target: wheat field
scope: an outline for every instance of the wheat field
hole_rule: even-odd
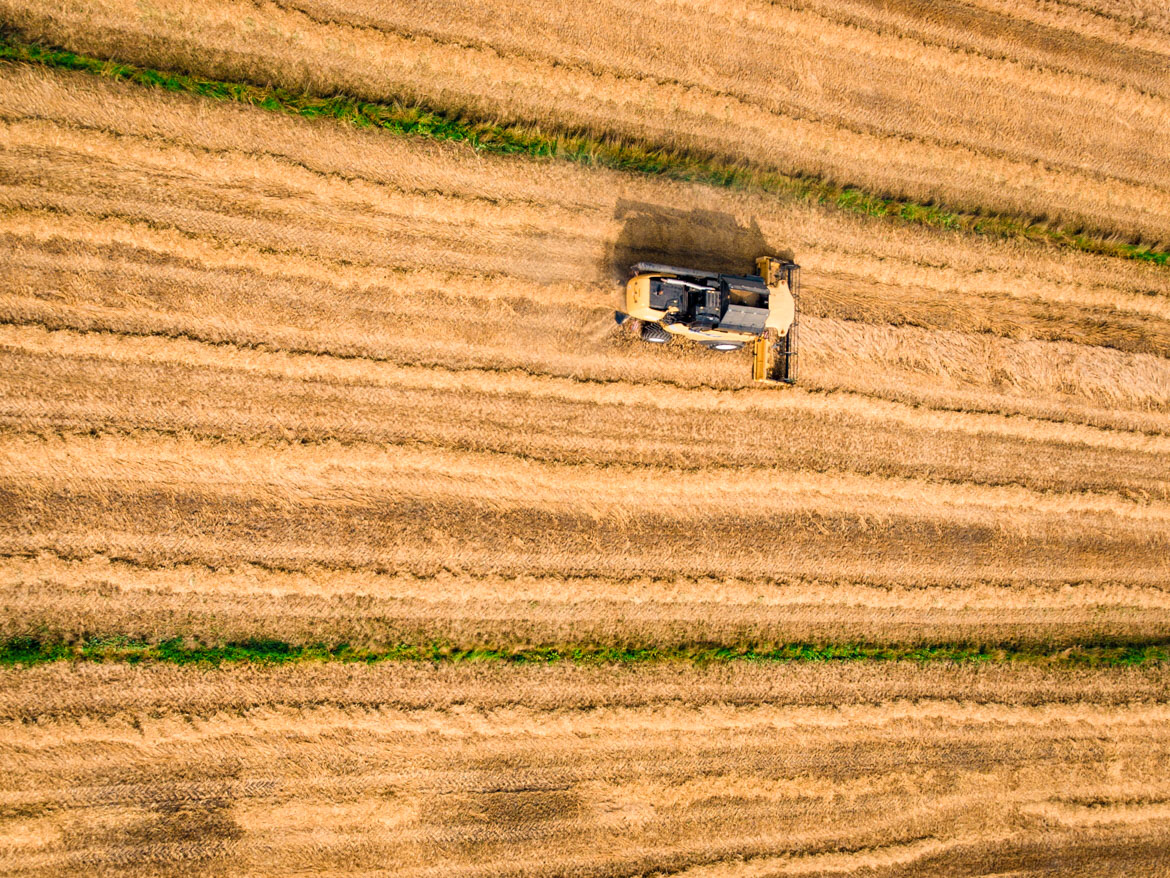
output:
[[[1170,270],[1153,262],[854,213],[748,186],[718,186],[311,119],[50,66],[0,61],[0,872],[7,874],[310,874],[656,876],[1170,874],[1170,689]],[[917,3],[591,2],[579,11],[510,5],[277,2],[23,4],[0,0],[0,34],[157,68],[592,134],[864,187],[873,192],[1086,229],[1114,240],[1168,241],[1166,12],[1156,3]],[[784,388],[753,384],[748,354],[640,344],[613,321],[627,267],[641,258],[743,272],[763,253],[790,255],[802,266],[800,383]],[[231,645],[280,660],[195,661]],[[690,57],[663,48],[696,31],[704,47]],[[378,660],[410,647],[433,660]],[[801,647],[805,660],[750,659]]]
[[[9,875],[41,875],[83,871],[134,875],[175,874],[602,875],[756,876],[809,875],[1160,874],[1165,864],[1170,714],[1166,674],[1123,671],[1054,674],[1036,669],[873,669],[823,666],[729,670],[422,667],[319,667],[210,674],[186,669],[95,666],[6,671],[0,697],[3,752],[15,767],[0,785],[1,864]]]

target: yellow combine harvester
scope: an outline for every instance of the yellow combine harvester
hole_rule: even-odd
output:
[[[758,381],[796,382],[797,326],[799,291],[799,265],[764,256],[756,260],[757,275],[732,275],[642,262],[633,266],[626,288],[626,312],[616,314],[619,324],[628,324],[638,332],[642,340],[651,343],[668,343],[673,335],[689,339],[719,351],[732,351],[753,345],[753,377]]]

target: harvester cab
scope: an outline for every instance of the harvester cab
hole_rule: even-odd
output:
[[[735,351],[751,344],[753,355],[753,376],[756,380],[789,383],[796,381],[797,327],[799,292],[799,265],[765,256],[756,260],[757,275],[734,275],[644,262],[633,265],[626,287],[626,312],[617,312],[618,323],[631,326],[646,343],[667,343],[675,336],[685,338],[719,351]]]

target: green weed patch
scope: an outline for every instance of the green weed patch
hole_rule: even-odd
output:
[[[145,663],[214,666],[237,663],[280,664],[307,662],[372,663],[390,661],[446,663],[472,662],[518,664],[625,664],[680,663],[702,665],[738,662],[765,663],[818,662],[1021,663],[1068,666],[1141,666],[1166,663],[1170,658],[1170,643],[1101,643],[1059,648],[949,644],[918,646],[895,646],[858,643],[799,643],[763,647],[698,644],[669,647],[573,644],[506,648],[487,645],[464,645],[438,641],[422,644],[398,644],[375,648],[336,644],[296,644],[269,639],[207,644],[179,638],[153,642],[116,636],[90,638],[72,641],[51,637],[20,636],[0,642],[0,666],[25,667],[58,661]]]
[[[985,215],[879,195],[814,177],[790,175],[748,166],[711,155],[696,155],[621,139],[596,137],[585,133],[552,133],[534,125],[493,123],[394,102],[372,103],[341,95],[321,97],[281,89],[162,71],[101,59],[21,41],[13,35],[0,33],[0,60],[85,72],[107,78],[218,100],[244,103],[270,111],[310,118],[326,118],[363,128],[378,128],[397,135],[409,135],[466,143],[485,152],[560,159],[691,182],[764,191],[786,198],[824,205],[841,211],[948,230],[960,230],[988,236],[1020,238],[1088,252],[1166,265],[1170,262],[1170,251],[1117,241],[1108,237],[1007,215]]]

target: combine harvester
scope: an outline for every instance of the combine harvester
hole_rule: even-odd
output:
[[[668,343],[672,336],[680,336],[719,351],[735,351],[753,345],[753,378],[758,381],[795,383],[797,371],[797,327],[799,284],[799,265],[764,256],[756,259],[757,275],[740,276],[650,263],[634,264],[626,289],[626,313],[617,312],[618,324],[628,325],[647,343]]]

